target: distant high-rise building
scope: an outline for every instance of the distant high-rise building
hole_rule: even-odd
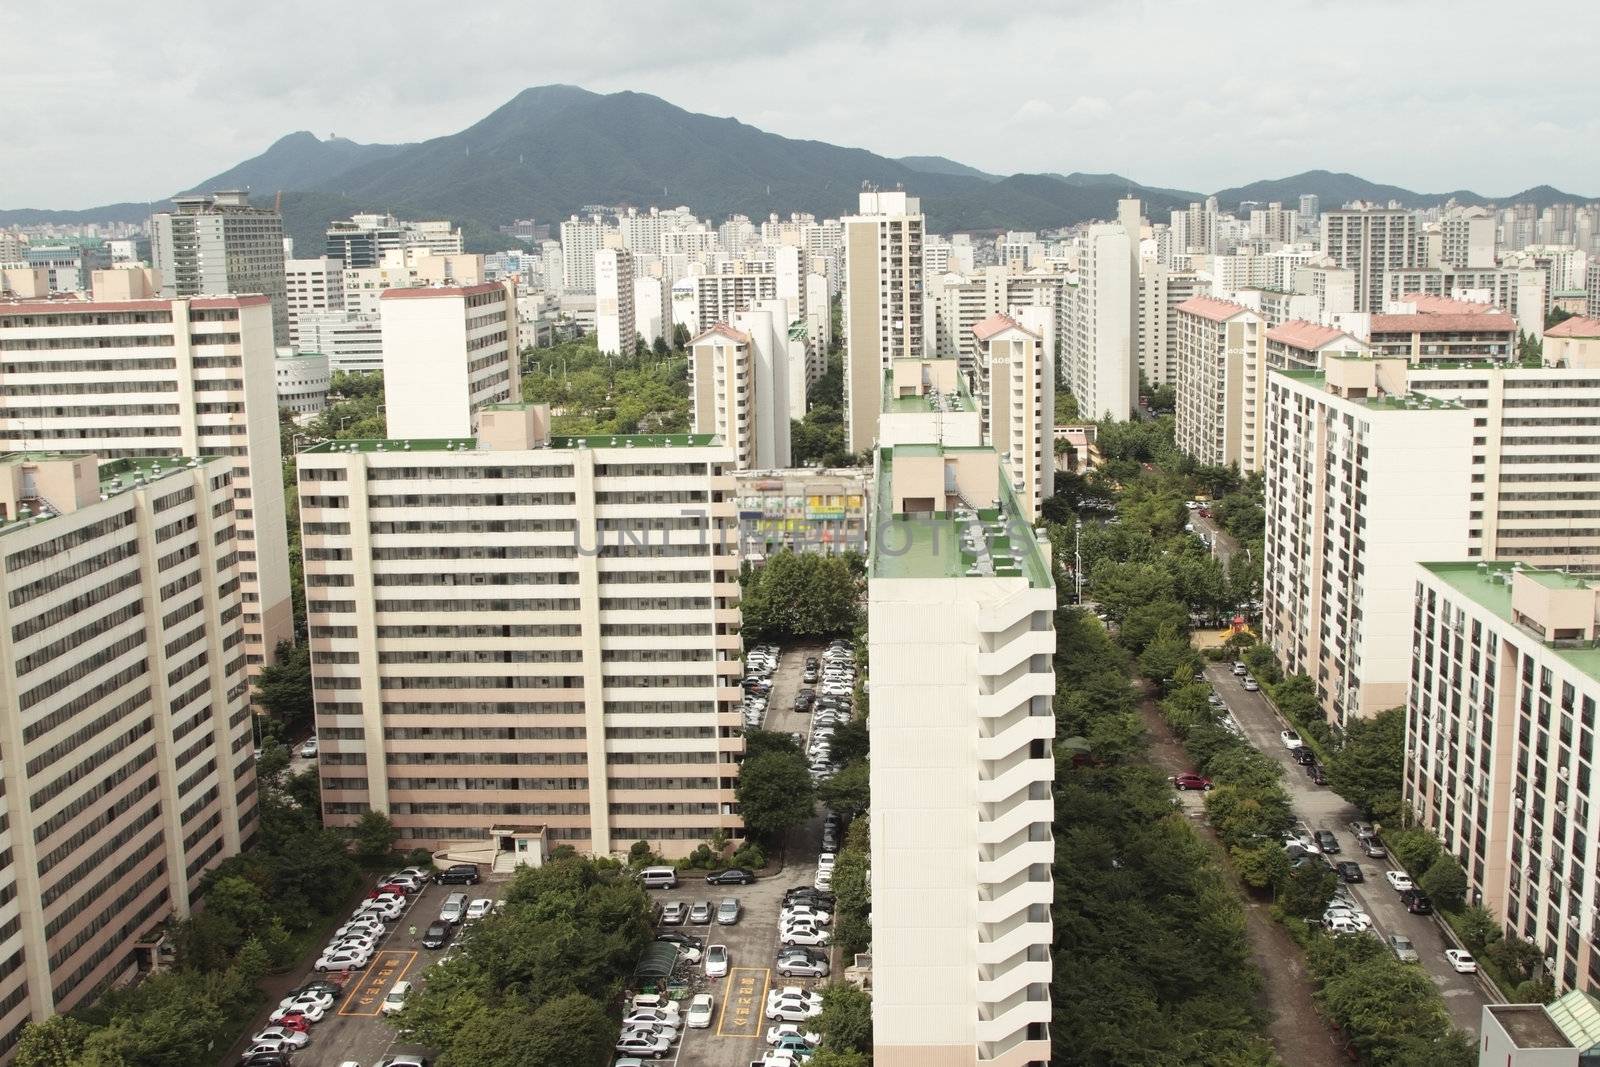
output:
[[[1216,466],[1234,465],[1246,473],[1259,469],[1262,444],[1265,376],[1264,337],[1268,325],[1260,314],[1240,304],[1207,296],[1196,296],[1176,307],[1177,335],[1176,417],[1175,440],[1178,447],[1201,464]]]
[[[635,350],[638,336],[635,319],[634,298],[634,258],[626,249],[598,249],[594,255],[596,339],[599,351],[603,354],[631,355]]]
[[[893,360],[925,356],[922,246],[925,226],[919,200],[901,191],[869,190],[860,193],[858,214],[841,220],[845,230],[844,365],[847,447],[855,453],[869,449],[874,444],[882,400],[883,377]]]
[[[1320,197],[1316,194],[1302,194],[1299,198],[1298,216],[1303,227],[1315,233],[1319,228],[1320,210]]]
[[[1131,417],[1137,397],[1138,360],[1134,349],[1137,333],[1136,273],[1130,258],[1132,247],[1126,227],[1116,224],[1098,224],[1090,226],[1078,251],[1078,285],[1067,294],[1071,305],[1069,333],[1063,340],[1063,376],[1085,419],[1097,420],[1103,417],[1125,420]]]
[[[325,256],[314,259],[289,259],[285,261],[286,302],[288,309],[290,344],[300,348],[300,324],[305,315],[341,311],[344,307],[344,264],[339,260]]]
[[[520,354],[514,282],[508,281],[461,287],[436,287],[385,290],[381,301],[384,381],[387,425],[391,435],[413,438],[464,438],[473,435],[475,415],[483,406],[520,400]]]
[[[463,250],[462,234],[447,221],[405,221],[385,214],[358,214],[347,220],[333,222],[326,231],[324,256],[342,261],[348,270],[378,267],[391,251],[413,249],[441,255],[460,255]]]
[[[1030,523],[1038,519],[1043,502],[1054,493],[1055,319],[1053,308],[1025,307],[1015,309],[1015,317],[999,313],[972,328],[977,347],[977,390],[985,440],[994,448],[1014,490],[1020,510]]]
[[[22,1025],[68,1011],[154,963],[137,945],[166,919],[187,917],[206,873],[255,836],[256,787],[241,613],[248,609],[238,569],[241,556],[231,458],[147,457],[100,461],[93,451],[0,454],[0,626],[7,654],[0,658],[0,698],[7,823],[0,831],[0,891],[11,916],[0,930],[0,1055],[15,1048]]]
[[[1193,271],[1175,271],[1155,260],[1142,260],[1140,274],[1138,350],[1140,371],[1152,387],[1177,384],[1177,320],[1175,308],[1193,296],[1209,294],[1210,282]]]
[[[779,469],[790,467],[791,420],[803,415],[790,402],[791,358],[804,359],[804,343],[790,341],[785,302],[768,300],[735,315],[732,323],[717,323],[691,341],[691,392],[696,433],[714,434],[733,449],[737,469]]]
[[[1299,215],[1295,209],[1284,209],[1281,203],[1273,202],[1262,208],[1252,210],[1249,215],[1249,228],[1252,236],[1263,238],[1269,242],[1287,244],[1297,239],[1299,228]]]
[[[604,246],[606,228],[598,215],[584,218],[574,215],[560,225],[562,264],[562,292],[591,293],[595,292],[594,255]]]
[[[247,192],[223,191],[212,194],[173,197],[174,211],[153,214],[151,244],[153,266],[160,272],[163,297],[259,294],[267,296],[271,304],[274,345],[290,345],[282,219],[277,211],[249,206]]]
[[[1442,265],[1460,270],[1492,269],[1496,266],[1495,249],[1495,219],[1487,209],[1481,207],[1457,208],[1447,213],[1440,221],[1441,242],[1440,261]]]
[[[1355,312],[1382,312],[1384,305],[1385,272],[1419,267],[1417,255],[1417,218],[1411,211],[1397,209],[1354,208],[1325,212],[1321,216],[1321,250],[1339,266],[1351,270],[1355,277]]]

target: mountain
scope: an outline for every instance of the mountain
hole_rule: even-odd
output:
[[[407,218],[445,217],[462,226],[474,248],[503,245],[494,228],[518,218],[558,221],[590,204],[674,207],[682,204],[711,219],[738,212],[758,220],[773,212],[836,216],[852,211],[863,183],[905,188],[921,196],[933,231],[1042,229],[1113,217],[1118,198],[1139,196],[1152,219],[1204,197],[1199,193],[1141,185],[1117,174],[1014,174],[1003,178],[936,155],[890,159],[862,149],[780,137],[730,118],[691,113],[645,93],[601,94],[562,84],[529,88],[465,130],[413,144],[367,144],[300,131],[287,135],[256,156],[189,188],[200,191],[247,187],[263,202],[281,192],[286,231],[305,252],[320,248],[326,223],[359,211],[388,211]],[[1453,195],[1466,204],[1484,202],[1474,193],[1423,194],[1325,170],[1256,183],[1216,194],[1230,208],[1243,199],[1294,203],[1301,193],[1316,193],[1328,207],[1356,198],[1423,206]],[[0,210],[0,225],[61,221],[138,220],[163,205],[126,203],[78,211]],[[1517,195],[1541,203],[1586,200],[1542,186]]]
[[[1532,201],[1541,209],[1556,203],[1587,203],[1595,198],[1565,192],[1543,185],[1504,197],[1490,197],[1468,190],[1433,193],[1422,193],[1391,185],[1378,184],[1348,173],[1313,170],[1282,179],[1258,181],[1243,186],[1222,190],[1214,194],[1224,209],[1235,210],[1241,201],[1280,202],[1287,207],[1296,205],[1301,194],[1316,194],[1323,210],[1339,207],[1356,199],[1385,205],[1394,200],[1409,208],[1434,207],[1451,199],[1466,205],[1507,204]]]
[[[897,161],[915,171],[927,174],[940,174],[982,178],[986,180],[999,180],[999,177],[944,157],[943,156],[911,156],[899,157]]]

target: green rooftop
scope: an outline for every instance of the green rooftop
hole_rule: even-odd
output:
[[[1448,562],[1444,563],[1422,563],[1421,566],[1454,590],[1504,621],[1516,626],[1511,607],[1512,591],[1507,576],[1515,571],[1509,563]],[[1600,680],[1600,648],[1545,643],[1545,647],[1591,678]],[[1517,572],[1550,589],[1589,589],[1597,579],[1592,576],[1571,575],[1555,570],[1521,567]],[[1519,628],[1519,632],[1534,635]]]
[[[892,515],[886,510],[891,500],[894,456],[936,456],[959,451],[993,451],[988,448],[947,448],[934,444],[908,444],[878,451],[877,520],[871,536],[870,576],[881,578],[932,579],[972,576],[1025,578],[1035,589],[1049,587],[1053,581],[1031,526],[1023,519],[1007,476],[1000,472],[1000,508],[976,508],[977,521],[960,521],[952,513],[938,512],[928,515]],[[988,565],[979,576],[970,574],[980,562],[980,553],[963,542],[963,537],[973,531],[983,538],[982,558]]]
[[[551,436],[551,447],[556,448],[651,447],[702,447],[716,444],[718,440],[715,434],[683,434],[602,434]]]
[[[478,446],[474,437],[442,439],[351,439],[322,441],[301,451],[310,454],[326,454],[344,452],[427,452],[472,450]],[[622,447],[684,447],[712,445],[718,442],[714,434],[641,434],[627,435],[594,434],[590,435],[560,435],[551,437],[549,447],[559,449]],[[506,409],[516,409],[521,405],[507,405]]]
[[[976,404],[967,389],[964,378],[957,376],[958,386],[953,407],[941,409],[935,405],[933,396],[927,394],[900,397],[893,394],[893,372],[885,371],[882,389],[882,410],[887,413],[929,413],[940,410],[950,410],[968,412],[976,410]]]
[[[309,454],[325,454],[343,452],[449,451],[474,448],[476,444],[475,438],[468,437],[445,439],[339,439],[323,441],[302,450]]]
[[[121,458],[98,464],[97,476],[99,495],[109,498],[189,469],[197,461],[181,455],[161,458]],[[95,454],[88,451],[63,452],[27,451],[0,454],[0,465],[7,465],[81,459]],[[54,516],[44,514],[0,523],[0,534],[28,527]]]
[[[1372,410],[1415,411],[1458,411],[1463,409],[1451,400],[1432,396],[1426,392],[1427,382],[1417,382],[1418,388],[1404,396],[1385,395],[1360,398],[1339,397],[1349,402],[1362,405]],[[1270,373],[1292,380],[1308,384],[1319,391],[1326,391],[1326,374],[1321,371],[1295,370],[1273,368]],[[1447,369],[1442,365],[1427,364],[1411,369],[1418,370]],[[1505,366],[1502,364],[1489,364],[1485,366]],[[1452,364],[1453,368],[1464,364]],[[1362,358],[1358,357],[1334,357],[1339,358]]]

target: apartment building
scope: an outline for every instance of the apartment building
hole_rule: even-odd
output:
[[[606,244],[607,228],[597,214],[584,219],[574,215],[560,224],[560,240],[562,259],[562,287],[564,292],[595,293],[594,255]]]
[[[1452,208],[1439,222],[1441,241],[1439,262],[1447,267],[1464,270],[1489,269],[1495,267],[1496,221],[1493,215],[1483,207]]]
[[[635,352],[638,338],[634,306],[634,262],[632,254],[625,249],[598,249],[594,255],[596,337],[598,349],[602,354],[631,355]]]
[[[550,842],[601,854],[619,853],[641,838],[669,856],[683,856],[718,830],[740,837],[734,792],[742,752],[738,564],[732,450],[706,435],[550,437],[547,408],[504,404],[481,411],[478,437],[325,443],[298,454],[302,526],[325,821],[350,826],[367,810],[387,810],[408,847],[487,839],[496,828],[541,826]]]
[[[301,321],[306,315],[336,312],[344,310],[344,277],[345,269],[343,261],[325,256],[313,259],[292,258],[284,260],[286,301],[290,344],[302,349]]]
[[[1468,872],[1468,899],[1485,907],[1508,930],[1539,946],[1557,991],[1600,986],[1600,936],[1592,903],[1600,889],[1591,842],[1600,831],[1600,807],[1593,792],[1595,715],[1600,699],[1600,628],[1596,624],[1600,593],[1592,579],[1514,564],[1454,561],[1416,567],[1411,591],[1412,636],[1404,800],[1420,824],[1434,831]]]
[[[1141,260],[1139,279],[1139,309],[1138,356],[1140,372],[1153,387],[1176,385],[1178,340],[1177,306],[1194,296],[1210,295],[1210,281],[1195,272],[1174,270],[1154,260]]]
[[[1065,332],[1065,294],[1069,285],[1068,275],[1064,272],[1040,268],[1028,270],[1013,266],[991,266],[971,275],[950,274],[932,277],[928,284],[929,302],[933,310],[932,356],[957,359],[963,373],[976,374],[978,352],[973,330],[978,324],[996,315],[1012,313],[1020,307],[1038,307],[1047,309],[1057,337]]]
[[[1098,224],[1090,226],[1077,253],[1078,285],[1067,290],[1069,330],[1062,340],[1062,376],[1085,418],[1126,420],[1132,416],[1138,393],[1139,360],[1134,348],[1137,338],[1137,275],[1132,257],[1137,248],[1124,224]]]
[[[1417,258],[1418,238],[1417,217],[1407,209],[1347,208],[1322,212],[1321,218],[1321,249],[1337,266],[1351,270],[1354,276],[1355,312],[1378,312],[1384,307],[1386,272],[1414,269],[1422,265]]]
[[[0,705],[8,709],[0,733],[7,756],[0,774],[5,816],[0,828],[0,1055],[15,1047],[23,1025],[85,1004],[103,989],[155,961],[152,933],[168,917],[185,917],[204,874],[255,835],[256,807],[235,490],[230,458],[129,457],[103,463],[91,452],[11,452],[0,456]],[[261,332],[271,329],[263,297]]]
[[[859,214],[844,218],[845,295],[843,305],[845,422],[848,448],[853,452],[867,451],[877,439],[877,423],[881,408],[883,376],[895,359],[925,356],[922,244],[926,225],[919,200],[900,191],[868,190],[860,193]]]
[[[332,222],[325,234],[324,257],[341,260],[348,269],[362,269],[380,266],[387,254],[397,251],[416,250],[445,255],[460,255],[463,250],[462,233],[445,220],[405,221],[388,214],[356,214],[351,219]]]
[[[810,552],[834,555],[849,552],[867,555],[870,506],[867,472],[860,468],[826,469],[795,468],[741,471],[736,475],[736,503],[739,519],[741,560],[757,564],[779,551]]]
[[[1356,357],[1371,354],[1365,344],[1343,330],[1303,320],[1290,320],[1265,330],[1265,362],[1269,370],[1320,372],[1328,359]]]
[[[1430,267],[1386,272],[1384,280],[1386,304],[1412,301],[1418,297],[1454,298],[1470,294],[1475,301],[1508,311],[1515,318],[1520,329],[1532,337],[1541,336],[1543,332],[1547,287],[1545,273],[1531,266],[1523,267],[1512,265],[1498,267],[1492,266],[1481,268]]]
[[[1047,546],[1036,538],[992,449],[909,444],[877,451],[874,534],[869,566],[869,660],[872,684],[871,738],[874,1061],[884,1067],[924,1067],[931,1064],[1042,1065],[1050,1061],[1052,902],[1053,665],[1055,597]]]
[[[1370,316],[1366,338],[1373,355],[1403,358],[1414,364],[1472,362],[1509,362],[1517,356],[1517,325],[1512,317],[1489,306],[1452,301],[1450,309],[1439,313],[1375,314]]]
[[[520,399],[520,352],[514,281],[469,285],[384,290],[381,309],[385,403],[390,433],[416,437],[470,436],[475,412],[485,405]]]
[[[1247,474],[1260,468],[1264,430],[1266,321],[1256,312],[1235,302],[1199,295],[1175,307],[1178,334],[1175,442],[1181,450],[1201,464],[1220,466],[1234,465]]]
[[[353,315],[347,312],[303,313],[298,322],[299,350],[303,353],[319,353],[329,360],[330,371],[357,373],[384,370],[382,321],[379,315]]]
[[[1576,368],[1600,368],[1600,319],[1575,316],[1563,321],[1546,332],[1543,343],[1543,359],[1546,365]]]
[[[173,196],[174,211],[155,213],[150,219],[152,264],[161,277],[161,294],[169,298],[232,294],[263,294],[271,300],[273,344],[280,347],[290,344],[285,281],[282,217],[274,210],[250,206],[247,191],[223,191],[208,195]]]
[[[1251,235],[1276,244],[1287,244],[1299,239],[1299,212],[1294,208],[1285,209],[1280,202],[1272,202],[1265,208],[1252,209],[1249,213],[1249,229]]]
[[[1263,637],[1273,644],[1286,671],[1312,677],[1325,713],[1338,724],[1397,705],[1404,698],[1412,564],[1431,559],[1501,560],[1539,567],[1600,568],[1600,508],[1591,507],[1600,470],[1594,427],[1600,423],[1600,380],[1592,370],[1480,365],[1411,368],[1401,359],[1326,359],[1323,374],[1271,372],[1268,381]]]
[[[90,451],[106,459],[207,455],[229,457],[239,543],[239,565],[246,659],[251,679],[270,661],[279,642],[294,638],[280,445],[271,305],[265,296],[214,296],[185,299],[155,298],[144,271],[101,272],[102,293],[118,282],[138,299],[59,299],[47,301],[0,301],[0,447],[12,450]]]
[[[716,435],[733,449],[737,470],[786,468],[790,465],[791,420],[803,414],[791,406],[792,360],[797,360],[803,373],[804,342],[791,339],[785,321],[788,317],[784,301],[769,301],[734,316],[734,324],[717,323],[690,343],[691,390],[695,432]]]
[[[994,315],[971,330],[977,350],[977,389],[985,439],[998,453],[1017,498],[1019,509],[1028,521],[1037,521],[1044,501],[1054,493],[1054,433],[1055,403],[1054,314],[1051,308],[1021,308],[1017,317]]]

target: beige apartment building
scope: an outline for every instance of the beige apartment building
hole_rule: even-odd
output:
[[[862,453],[874,446],[882,400],[883,376],[895,359],[925,357],[922,244],[926,225],[919,200],[900,191],[869,190],[860,193],[859,214],[841,220],[844,227],[845,288],[843,305],[845,419],[848,449]]]
[[[1198,295],[1176,306],[1177,334],[1176,416],[1175,439],[1178,448],[1201,464],[1220,466],[1232,465],[1247,473],[1259,469],[1264,430],[1265,354],[1266,322],[1258,312],[1232,301]]]
[[[798,407],[791,400],[797,382],[803,388],[806,354],[805,342],[790,335],[787,305],[783,300],[764,301],[734,316],[732,325],[718,322],[690,341],[691,395],[695,433],[714,434],[733,448],[738,470],[787,468],[791,464],[791,420],[803,416],[803,398]]]
[[[153,934],[165,918],[186,916],[202,875],[255,835],[256,804],[235,486],[231,459],[125,458],[103,463],[91,452],[11,452],[0,456],[0,705],[10,711],[0,722],[4,818],[0,822],[0,1055],[15,1047],[22,1025],[83,1004],[107,986],[154,962]]]
[[[547,408],[518,404],[483,408],[477,437],[324,443],[298,454],[298,481],[325,822],[350,826],[367,810],[387,811],[406,845],[435,848],[487,840],[494,829],[541,827],[548,841],[602,854],[624,851],[641,838],[669,856],[685,855],[718,830],[741,836],[734,793],[742,751],[740,620],[733,450],[704,435],[551,437]]]
[[[1322,252],[1338,266],[1353,272],[1354,312],[1380,312],[1385,305],[1385,276],[1390,272],[1416,269],[1420,266],[1417,216],[1411,210],[1353,207],[1323,212],[1320,219]]]
[[[634,302],[634,255],[623,249],[604,248],[594,252],[596,341],[601,354],[634,355],[638,338]]]
[[[1370,354],[1367,346],[1343,330],[1304,320],[1291,320],[1269,328],[1265,333],[1265,358],[1268,369],[1319,372],[1329,358],[1352,357]]]
[[[1543,358],[1546,365],[1576,368],[1600,368],[1600,319],[1575,316],[1555,325],[1545,333],[1543,344]]]
[[[874,1061],[882,1067],[1026,1067],[1050,1062],[1054,737],[1052,710],[1055,596],[1047,545],[1035,537],[993,449],[906,443],[877,451],[875,515],[869,570],[871,737]]]
[[[1023,515],[1031,522],[1038,519],[1044,500],[1054,493],[1055,344],[1054,311],[1050,308],[1018,308],[1017,313],[1022,320],[998,313],[975,326],[972,333],[976,348],[977,389],[986,442],[999,453]]]
[[[1047,309],[1058,337],[1065,332],[1066,294],[1070,277],[1063,271],[1040,269],[1027,270],[1013,266],[990,266],[970,275],[954,274],[933,275],[928,281],[928,301],[933,311],[932,356],[957,359],[964,374],[976,374],[977,349],[972,330],[980,323],[998,314],[1015,314],[1020,307],[1039,307]]]
[[[147,272],[97,271],[95,299],[0,300],[0,448],[90,451],[106,459],[205,455],[229,457],[235,498],[246,660],[252,679],[270,659],[278,643],[293,638],[286,518],[283,497],[272,311],[265,296],[208,296],[185,299],[156,298]]]
[[[338,312],[344,309],[344,284],[345,264],[341,260],[324,256],[317,258],[292,258],[284,261],[285,283],[289,344],[305,351],[301,326],[307,316]]]
[[[412,437],[471,436],[475,412],[485,405],[520,400],[520,352],[514,281],[467,285],[385,289],[381,297],[385,403],[390,433]]]
[[[1309,674],[1329,720],[1339,724],[1403,703],[1410,669],[1411,586],[1416,562],[1437,559],[1492,560],[1579,570],[1600,568],[1600,433],[1600,377],[1588,370],[1479,364],[1414,368],[1393,357],[1384,359],[1329,358],[1322,373],[1269,373],[1265,481],[1267,510],[1262,630],[1287,672]]]
[[[1153,260],[1141,260],[1139,279],[1138,359],[1141,373],[1152,387],[1177,384],[1178,323],[1176,308],[1191,297],[1210,294],[1211,281],[1192,271],[1178,271]]]

